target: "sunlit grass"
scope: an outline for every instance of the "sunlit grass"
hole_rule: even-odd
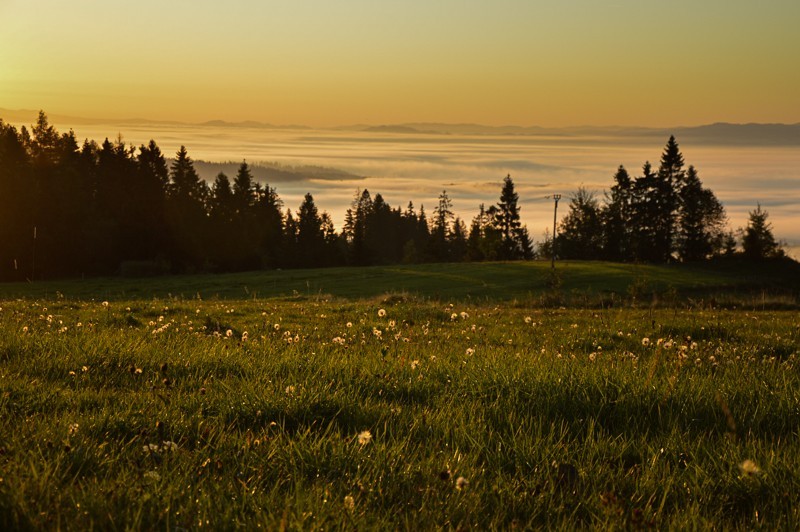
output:
[[[796,313],[674,309],[557,310],[491,303],[437,302],[397,296],[356,301],[306,297],[287,301],[255,299],[215,301],[170,299],[95,301],[30,299],[0,302],[0,524],[5,528],[141,528],[212,527],[384,528],[639,527],[798,527],[800,387],[797,364],[800,334]]]

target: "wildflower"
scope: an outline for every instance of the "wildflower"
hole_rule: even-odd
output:
[[[466,312],[462,311],[460,314],[460,316],[462,319],[466,319],[469,318],[469,314]]]
[[[382,332],[380,329],[374,328],[373,329],[373,335],[379,339],[382,337]]]
[[[248,332],[246,331],[245,330],[242,334],[242,339],[241,337],[242,342],[246,342],[248,339]]]
[[[466,349],[466,355],[468,356],[472,356],[474,353],[474,349],[470,347]]]
[[[527,324],[531,324],[532,322],[532,318],[530,316],[526,316],[524,319],[525,323]]]
[[[29,331],[29,327],[28,326],[24,326],[22,330],[23,333],[27,333]]]
[[[69,424],[68,433],[70,435],[77,433],[79,429],[79,425],[78,423],[74,423],[70,425]]]
[[[103,300],[102,305],[104,308],[108,308],[109,307],[109,303],[108,301],[104,301]]]
[[[273,327],[275,331],[279,331],[280,329],[280,324],[276,323],[273,326]]]
[[[457,490],[465,490],[469,484],[469,482],[465,477],[461,476],[460,476],[456,479],[455,484],[455,486]]]
[[[648,337],[644,337],[642,340],[642,346],[647,347],[651,344],[650,340]]]
[[[233,331],[230,329],[229,328],[226,332],[226,336],[227,338],[231,338],[233,335]]]
[[[285,388],[285,393],[288,395],[292,395],[294,394],[296,389],[294,385],[290,385]]]
[[[143,451],[146,453],[156,453],[160,451],[160,449],[159,445],[155,444],[147,444],[143,446]]]
[[[162,449],[166,451],[176,451],[178,450],[178,446],[175,442],[171,441],[163,441],[162,444]]]
[[[451,320],[454,321],[458,318],[458,314],[456,313],[452,313],[451,316]]]
[[[754,476],[760,474],[761,472],[760,468],[756,464],[755,462],[749,459],[745,459],[739,466],[740,469],[745,476]]]
[[[595,362],[597,354],[596,352],[593,352],[589,354],[589,357],[588,357],[591,362]]]
[[[378,310],[378,317],[382,318],[386,316],[386,312],[385,309],[382,308]]]
[[[348,495],[344,497],[344,499],[343,504],[345,509],[348,511],[353,511],[355,507],[355,502],[353,497],[349,495]]]
[[[336,336],[338,337],[333,338],[332,343],[339,345],[345,345],[346,342],[344,338],[340,337]]]
[[[419,365],[420,364],[419,360],[415,360],[417,359],[411,361],[410,366],[412,370],[416,369]]]
[[[348,328],[352,328],[353,325],[352,322],[347,322],[346,327]]]
[[[365,430],[361,432],[360,432],[357,437],[358,443],[363,446],[364,446],[370,443],[372,439],[372,435],[370,431],[369,430]]]

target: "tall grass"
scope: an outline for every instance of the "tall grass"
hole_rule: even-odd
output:
[[[626,528],[797,528],[800,524],[800,377],[797,366],[800,332],[796,312],[692,309],[536,309],[499,303],[434,302],[406,297],[354,301],[314,297],[285,300],[240,299],[215,301],[168,299],[98,301],[26,299],[0,302],[0,526],[7,529],[325,528],[381,529],[579,527]]]

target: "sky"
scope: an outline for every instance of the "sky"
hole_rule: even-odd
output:
[[[642,0],[277,0],[140,0],[134,3],[111,0],[0,0],[0,109],[44,109],[47,113],[98,118],[142,118],[196,122],[217,119],[232,121],[248,120],[322,127],[360,123],[446,122],[557,127],[583,125],[689,126],[717,122],[800,122],[800,70],[798,66],[800,3],[796,0],[673,0],[669,2]]]

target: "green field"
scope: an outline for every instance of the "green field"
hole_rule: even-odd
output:
[[[558,304],[581,307],[635,302],[639,305],[696,303],[714,300],[718,303],[784,307],[796,305],[800,297],[800,264],[791,260],[762,263],[725,262],[693,265],[644,265],[598,262],[563,261],[558,263],[555,284],[550,261],[522,262],[403,265],[253,272],[233,274],[181,276],[132,279],[115,278],[0,284],[0,298],[11,299],[19,297],[49,299],[60,297],[85,300],[181,299],[337,298],[358,299],[380,297],[387,294],[403,294],[425,299],[469,301],[516,301],[535,306]]]
[[[650,267],[589,263],[561,263],[555,283],[544,262],[296,271],[136,280],[115,279],[0,286],[0,528],[9,529],[323,529],[691,528],[796,529],[800,526],[800,323],[793,266],[762,267],[758,276],[746,267]]]

